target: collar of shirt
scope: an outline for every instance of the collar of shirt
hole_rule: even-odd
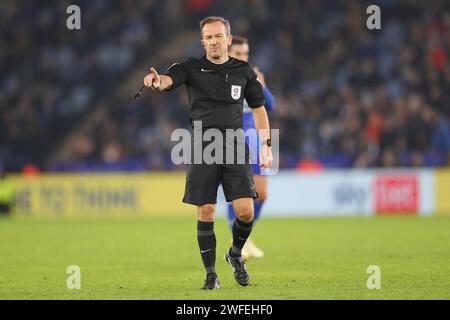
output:
[[[216,70],[214,71],[218,71],[222,70],[232,64],[233,58],[231,57],[225,62],[221,64],[216,64],[212,62],[207,59],[206,55],[205,54],[202,58],[206,68]]]

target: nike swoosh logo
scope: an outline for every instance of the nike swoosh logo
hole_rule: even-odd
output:
[[[209,249],[207,250],[202,251],[201,249],[201,252],[202,254],[212,250],[213,249]]]
[[[211,70],[203,69],[202,67],[201,71],[204,72],[212,72],[215,70]]]

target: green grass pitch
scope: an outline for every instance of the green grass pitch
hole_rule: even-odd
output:
[[[72,218],[68,219],[0,218],[0,299],[165,299],[176,300],[201,299],[450,299],[450,217],[414,217],[262,219],[254,231],[253,240],[265,250],[266,258],[248,261],[248,267],[251,277],[251,286],[239,287],[235,282],[231,270],[222,257],[230,243],[230,234],[224,219],[216,221],[217,251],[217,270],[222,286],[220,290],[205,292],[200,290],[205,277],[197,244],[195,218],[150,218]],[[66,270],[69,265],[78,265],[81,269],[81,290],[66,289]],[[369,276],[366,272],[369,265],[378,265],[381,269],[381,290],[369,290],[366,285]]]

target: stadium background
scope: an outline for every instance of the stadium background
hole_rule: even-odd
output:
[[[0,246],[3,255],[17,262],[18,251],[14,249],[14,232],[21,234],[23,219],[31,226],[62,221],[54,231],[52,242],[87,216],[101,217],[107,225],[111,219],[141,218],[150,229],[162,219],[184,219],[184,226],[193,219],[193,208],[181,203],[184,184],[184,167],[172,165],[170,135],[175,128],[189,128],[185,89],[163,94],[146,90],[139,100],[132,100],[132,95],[142,84],[143,77],[152,65],[162,72],[174,62],[202,54],[197,21],[208,15],[221,15],[231,20],[232,32],[250,38],[251,62],[265,73],[268,85],[276,97],[277,109],[269,115],[272,127],[280,129],[280,173],[269,179],[269,198],[254,237],[267,244],[276,236],[268,226],[280,224],[280,233],[295,234],[308,231],[291,226],[313,225],[312,236],[317,230],[334,232],[335,216],[356,217],[348,221],[350,234],[363,223],[368,231],[377,226],[389,229],[394,224],[403,231],[406,238],[427,230],[431,242],[440,236],[434,264],[441,267],[448,259],[437,251],[448,252],[449,239],[445,229],[450,211],[450,9],[447,1],[406,1],[400,0],[366,1],[173,0],[161,1],[1,1],[0,9],[0,203],[11,206],[11,217],[0,220],[4,238]],[[367,30],[365,9],[371,4],[380,5],[382,14],[382,30]],[[76,3],[81,9],[81,30],[68,31],[66,7]],[[23,296],[13,284],[0,297]],[[411,217],[400,220],[385,215],[430,216],[425,219]],[[302,217],[326,217],[323,226]],[[446,268],[442,268],[429,285],[434,287]],[[221,195],[218,206],[219,215],[224,213],[224,201]],[[449,297],[448,285],[436,297]],[[352,241],[363,243],[366,238],[362,235]],[[424,249],[423,258],[430,258],[432,253]],[[293,229],[281,224],[283,216]],[[36,253],[29,248],[24,258]],[[86,238],[95,242],[95,235],[89,234]],[[383,217],[359,220],[370,215]],[[435,223],[436,229],[426,226]]]

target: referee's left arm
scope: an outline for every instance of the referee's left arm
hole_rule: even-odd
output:
[[[265,168],[269,168],[272,164],[273,158],[271,150],[270,127],[267,113],[265,107],[261,106],[262,107],[252,108],[254,119],[255,127],[258,131],[261,143],[260,156],[260,167]]]
[[[269,121],[265,106],[265,101],[261,82],[257,80],[257,75],[253,69],[249,68],[248,79],[249,79],[245,89],[244,96],[249,106],[252,110],[254,119],[255,127],[258,131],[261,143],[260,154],[260,167],[265,168],[269,168],[272,164],[273,159],[271,150],[270,129]]]

